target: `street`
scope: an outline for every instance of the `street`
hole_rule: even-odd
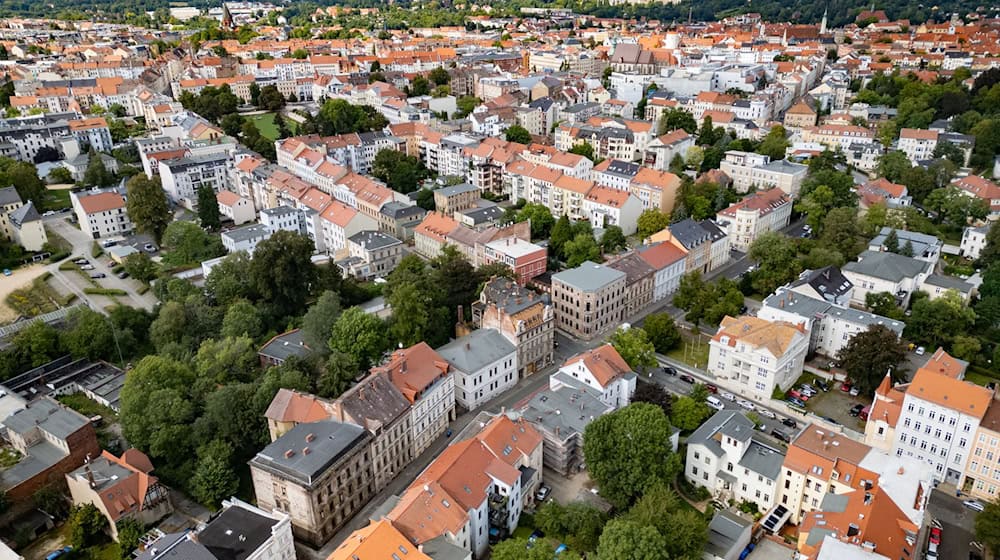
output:
[[[978,514],[961,503],[969,496],[956,497],[953,486],[942,484],[933,490],[927,504],[927,512],[930,516],[930,523],[939,525],[942,530],[941,543],[938,550],[939,558],[944,559],[963,559],[982,558],[982,549],[974,544],[975,519]],[[927,544],[927,530],[920,535],[918,550],[923,551]]]

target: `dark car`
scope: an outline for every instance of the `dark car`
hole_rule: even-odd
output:
[[[797,422],[793,419],[789,418],[785,418],[780,422],[784,425],[793,428],[797,428]]]
[[[682,374],[679,376],[682,381],[692,384],[693,384],[697,381],[690,375],[686,374]]]
[[[824,392],[829,391],[830,386],[829,383],[824,380],[818,378],[815,382],[818,387]]]
[[[104,273],[93,273],[89,276],[93,279],[107,278],[105,277],[108,276]]]
[[[857,417],[860,413],[864,406],[863,404],[854,404],[856,405],[852,406],[849,412],[850,416],[855,417]]]
[[[789,436],[782,431],[774,428],[771,432],[772,436],[781,441],[788,443],[790,442]]]
[[[672,376],[676,376],[678,372],[677,371],[674,367],[668,366],[663,367],[663,371],[667,374]]]
[[[797,406],[803,408],[805,407],[805,402],[797,398],[793,397],[788,397],[785,401],[795,406]]]
[[[705,384],[705,387],[708,392],[714,394],[718,394],[719,390],[717,386],[713,384]]]

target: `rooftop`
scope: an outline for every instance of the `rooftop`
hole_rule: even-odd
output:
[[[467,374],[472,374],[480,371],[485,367],[508,356],[516,353],[516,348],[502,335],[495,329],[485,328],[476,330],[437,349],[438,353],[456,369]]]
[[[553,282],[558,282],[581,291],[588,292],[597,291],[615,282],[626,279],[626,274],[606,266],[589,261],[586,261],[576,268],[562,271],[552,276]]]
[[[364,429],[357,425],[330,420],[298,424],[262,450],[251,460],[251,464],[290,479],[308,487],[318,477],[365,439]]]

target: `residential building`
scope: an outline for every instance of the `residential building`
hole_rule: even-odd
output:
[[[252,222],[256,217],[256,213],[252,202],[248,199],[228,190],[220,190],[216,196],[220,215],[224,221],[232,221],[234,225],[238,226],[248,222]]]
[[[684,476],[692,485],[704,487],[722,502],[733,500],[739,503],[749,502],[757,505],[759,511],[767,511],[772,507],[785,454],[779,447],[756,435],[755,425],[742,412],[723,410],[717,412],[688,437]]]
[[[203,155],[192,155],[175,159],[163,160],[159,161],[159,173],[164,190],[171,201],[191,210],[196,210],[198,203],[198,191],[204,186],[211,188],[215,194],[229,187],[229,175],[234,163],[229,154],[223,152]]]
[[[719,226],[709,220],[697,222],[689,218],[673,224],[650,237],[650,243],[669,242],[686,253],[685,272],[699,271],[704,275],[727,263],[730,258],[730,248],[728,236]]]
[[[792,208],[791,198],[782,190],[775,187],[765,191],[753,193],[742,200],[717,213],[716,222],[726,229],[731,247],[746,252],[751,244],[761,235],[768,232],[781,230],[788,225]]]
[[[414,230],[423,220],[428,211],[418,206],[396,201],[389,201],[382,206],[378,217],[379,229],[405,242],[411,240],[414,235]]]
[[[468,410],[472,410],[500,395],[516,385],[518,378],[517,348],[496,329],[486,328],[475,330],[437,349],[437,353],[449,363],[454,381],[456,403]]]
[[[552,296],[555,304],[556,326],[568,335],[585,340],[590,340],[620,325],[623,319],[626,306],[626,274],[603,265],[587,261],[576,268],[563,271],[552,275]]]
[[[740,385],[740,393],[759,399],[769,400],[775,389],[788,390],[801,374],[810,339],[804,326],[781,321],[770,321],[750,316],[735,318],[727,316],[722,320],[719,329],[710,342],[708,371],[719,378],[732,380]]]
[[[988,180],[983,177],[975,175],[968,175],[968,176],[956,179],[951,184],[961,190],[966,194],[984,201],[990,208],[988,219],[993,220],[1000,218],[1000,187],[993,182]]]
[[[887,251],[899,253],[903,253],[907,256],[930,263],[933,271],[939,261],[943,245],[940,239],[934,236],[905,230],[898,230],[885,226],[880,231],[878,235],[869,242],[868,249],[872,251]],[[886,245],[886,240],[893,231],[897,239],[898,249],[894,251]]]
[[[144,453],[135,448],[126,450],[120,458],[104,450],[99,457],[92,458],[80,468],[65,475],[72,501],[75,506],[93,504],[108,521],[111,538],[118,541],[118,529],[117,524],[120,519],[131,519],[145,526],[151,525],[172,512],[173,508],[169,500],[168,489],[150,474],[153,469],[152,463]]]
[[[14,186],[0,188],[0,232],[8,242],[19,245],[27,251],[35,252],[41,250],[48,240],[41,218],[30,199],[26,205],[21,199]]]
[[[822,144],[831,150],[835,150],[839,148],[843,151],[848,151],[852,144],[876,144],[875,130],[860,126],[845,124],[825,124],[820,126],[804,128],[801,135],[801,141]]]
[[[98,152],[110,152],[114,145],[106,120],[102,116],[82,119],[72,120],[68,122],[69,132],[74,137],[83,145],[88,146]]]
[[[24,511],[24,506],[31,508],[31,497],[43,487],[53,483],[60,487],[65,481],[65,475],[81,467],[89,457],[97,457],[100,453],[95,430],[88,418],[44,395],[32,401],[19,411],[8,416],[0,423],[5,438],[20,457],[16,463],[0,472],[0,487],[16,511]]]
[[[641,202],[643,210],[654,209],[668,214],[673,211],[681,184],[680,178],[676,175],[667,171],[658,171],[648,167],[641,167],[630,183],[628,189]]]
[[[512,270],[518,283],[524,285],[534,278],[544,273],[547,266],[547,249],[531,242],[514,237],[508,237],[487,242],[483,247],[483,258],[482,265],[487,265],[495,263],[502,263]]]
[[[378,490],[375,486],[371,460],[370,436],[361,426],[332,420],[323,420],[296,425],[268,445],[250,461],[251,476],[258,506],[267,511],[280,511],[291,517],[292,531],[296,537],[315,546],[321,546],[348,520],[364,506]]]
[[[478,300],[472,303],[473,324],[480,329],[495,329],[517,348],[518,377],[522,378],[533,374],[554,362],[555,311],[548,294],[539,294],[503,277],[494,277],[485,284]]]
[[[737,560],[740,555],[749,544],[751,539],[751,534],[754,523],[752,519],[748,519],[728,510],[719,510],[714,515],[708,526],[708,537],[704,549],[703,556],[704,560]]]
[[[654,139],[647,145],[643,161],[645,166],[658,171],[667,171],[675,157],[685,158],[689,148],[695,145],[695,138],[682,129],[678,129]]]
[[[678,289],[681,276],[685,273],[686,265],[686,252],[672,243],[663,242],[638,248],[638,256],[654,269],[653,293],[652,302],[660,302]]]
[[[851,303],[858,306],[866,306],[866,294],[886,292],[894,295],[901,307],[907,308],[911,297],[932,270],[930,262],[888,252],[866,250],[860,254],[857,261],[847,263],[841,269],[845,277],[853,283],[854,287]]]
[[[954,293],[958,295],[964,303],[968,304],[976,290],[976,286],[957,277],[938,274],[928,274],[921,282],[918,287],[918,290],[926,293],[931,300],[936,299],[950,293]]]
[[[72,206],[81,230],[95,239],[103,239],[131,233],[133,229],[133,225],[126,211],[126,202],[124,194],[121,189],[110,189],[104,190],[95,189],[87,191],[70,192]]]
[[[583,435],[588,424],[594,419],[615,409],[601,400],[595,391],[587,389],[583,386],[560,385],[554,389],[544,389],[534,394],[523,410],[522,417],[532,425],[543,437],[543,460],[545,467],[566,476],[578,472],[584,464],[583,449]],[[562,413],[572,410],[574,414]]]
[[[588,350],[566,360],[559,370],[550,377],[549,389],[555,390],[562,386],[586,389],[593,392],[601,401],[616,410],[627,406],[630,402],[635,390],[637,376],[612,345],[605,344],[596,348]]]
[[[361,231],[347,238],[347,248],[350,256],[336,262],[344,274],[363,280],[386,277],[396,268],[403,256],[403,243],[390,235],[377,231]]]
[[[411,347],[394,351],[386,362],[371,369],[372,374],[386,375],[410,403],[412,407],[411,419],[413,448],[413,457],[418,456],[439,436],[447,429],[448,423],[455,419],[455,381],[451,373],[449,363],[439,354],[423,341]]]
[[[720,168],[733,182],[733,187],[739,192],[747,192],[752,189],[779,188],[791,197],[796,197],[808,171],[808,166],[789,162],[785,160],[771,161],[768,156],[753,153],[730,150],[726,152],[725,159],[720,163]]]
[[[784,126],[790,128],[803,128],[815,126],[818,114],[808,101],[803,99],[791,107],[785,112],[784,121]]]
[[[828,266],[817,270],[809,270],[802,272],[796,280],[789,284],[789,289],[795,292],[811,298],[825,301],[841,307],[849,307],[852,298],[854,286],[839,269],[833,266]]]
[[[434,191],[435,210],[449,216],[457,212],[463,211],[476,206],[480,198],[480,191],[476,186],[467,183],[439,188]]]
[[[296,556],[292,527],[289,516],[279,511],[268,511],[234,498],[222,501],[222,510],[202,527],[196,530],[165,534],[149,544],[136,556],[136,560],[173,560],[178,558],[207,560],[221,558],[252,560],[295,560]]]
[[[973,260],[978,260],[982,251],[986,245],[986,240],[990,225],[976,227],[970,226],[964,228],[960,246],[960,254],[966,258]]]
[[[444,245],[448,243],[447,236],[459,226],[458,222],[443,213],[434,212],[426,214],[422,222],[414,228],[413,238],[416,252],[428,259],[433,259],[439,256]]]
[[[249,255],[253,253],[259,243],[269,238],[273,234],[272,230],[265,225],[261,224],[252,224],[222,232],[221,239],[223,245],[230,254],[240,251],[246,251]]]
[[[981,420],[971,445],[971,449],[963,477],[960,489],[964,492],[978,499],[990,502],[995,501],[1000,487],[1000,428],[1000,407],[997,400],[992,400]]]
[[[898,144],[898,149],[905,154],[913,165],[920,161],[933,159],[933,154],[938,142],[939,131],[930,130],[907,128],[900,129]]]
[[[866,209],[875,204],[883,204],[888,208],[901,208],[911,205],[912,201],[912,197],[908,195],[908,188],[904,185],[893,183],[883,178],[879,178],[857,186],[859,197],[859,204],[862,209]]]
[[[262,367],[281,366],[288,358],[307,359],[314,351],[306,344],[304,334],[300,329],[294,329],[284,333],[276,335],[263,345],[258,352]]]
[[[369,525],[352,533],[349,537],[334,550],[327,560],[393,559],[393,557],[404,558],[408,560],[437,560],[423,552],[423,547],[414,545],[386,518],[373,522]]]
[[[588,217],[593,228],[603,228],[614,225],[620,227],[625,235],[631,235],[636,232],[638,218],[643,210],[642,202],[635,196],[628,192],[598,185],[588,190],[583,200],[583,215]]]
[[[657,271],[635,252],[630,252],[608,264],[609,268],[620,271],[626,274],[626,304],[625,317],[632,317],[652,304],[655,288],[655,275]]]

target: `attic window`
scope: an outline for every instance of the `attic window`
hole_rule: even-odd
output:
[[[512,450],[512,447],[508,445],[503,449],[503,453],[505,456],[510,454]]]

